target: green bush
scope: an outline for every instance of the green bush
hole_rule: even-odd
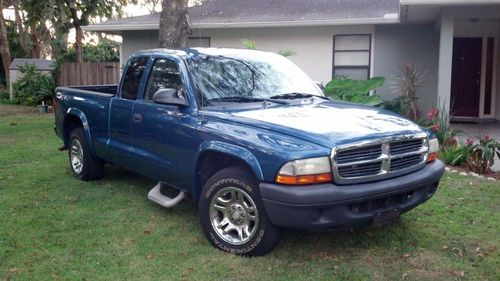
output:
[[[340,100],[350,102],[368,105],[373,106],[378,106],[382,104],[382,100],[379,96],[375,95],[370,95],[369,92],[373,90],[383,86],[385,81],[385,77],[374,77],[368,80],[355,80],[342,76],[340,76],[329,82],[325,87],[324,91],[326,95],[336,100]]]
[[[443,147],[441,151],[439,153],[439,157],[442,161],[448,165],[455,166],[462,166],[467,160],[471,152],[470,147],[464,145],[460,143],[456,143],[458,144]]]
[[[467,140],[470,152],[468,156],[466,164],[469,169],[474,172],[481,174],[489,172],[494,163],[495,155],[500,158],[500,142],[490,138],[488,135],[484,135],[479,138],[479,142],[475,145],[471,139]]]
[[[446,113],[443,106],[443,109],[441,110],[434,108],[432,109],[426,114],[426,118],[424,119],[417,120],[417,122],[420,126],[428,128],[432,130],[436,136],[439,142],[440,146],[445,146],[454,145],[457,143],[456,138],[457,134],[461,132],[459,130],[451,129],[449,125],[450,123],[450,117]]]
[[[52,95],[56,87],[56,83],[52,75],[42,73],[36,70],[35,64],[27,64],[20,67],[21,76],[13,85],[13,93],[18,103],[31,106],[37,105],[43,103],[41,102],[50,103]]]
[[[406,115],[408,108],[407,104],[402,97],[398,97],[394,99],[389,101],[384,101],[382,104],[382,108],[391,111],[400,115]]]

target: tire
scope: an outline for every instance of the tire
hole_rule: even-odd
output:
[[[79,127],[73,130],[70,135],[68,154],[70,167],[75,177],[81,180],[86,181],[96,180],[101,179],[104,175],[104,163],[98,159],[93,156],[89,142],[85,136],[83,128]]]
[[[271,224],[266,214],[258,188],[258,181],[247,170],[237,167],[230,167],[222,170],[214,174],[205,184],[198,203],[200,221],[205,234],[211,243],[217,248],[230,253],[248,256],[257,256],[264,255],[275,247],[279,241],[280,234],[278,228]]]

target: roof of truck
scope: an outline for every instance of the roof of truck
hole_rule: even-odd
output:
[[[147,55],[160,55],[164,54],[175,55],[185,58],[195,57],[200,55],[209,56],[223,56],[246,55],[250,55],[248,56],[259,54],[270,53],[267,52],[255,50],[236,48],[214,48],[212,47],[208,48],[204,48],[198,47],[196,48],[191,48],[169,49],[164,48],[143,50],[135,52],[131,55],[131,57]]]

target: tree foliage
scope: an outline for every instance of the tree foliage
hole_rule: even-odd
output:
[[[119,44],[115,42],[102,42],[95,44],[88,44],[84,45],[83,62],[119,62],[120,58],[119,51]],[[76,51],[74,47],[70,45],[70,47],[63,49],[59,55],[56,59],[57,64],[60,64],[70,62],[76,62]]]

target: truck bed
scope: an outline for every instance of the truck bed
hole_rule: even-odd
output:
[[[108,85],[102,85],[80,86],[70,86],[60,87],[57,89],[63,89],[66,91],[77,90],[81,93],[94,94],[104,94],[106,95],[115,96],[118,88],[118,84],[112,84]]]

